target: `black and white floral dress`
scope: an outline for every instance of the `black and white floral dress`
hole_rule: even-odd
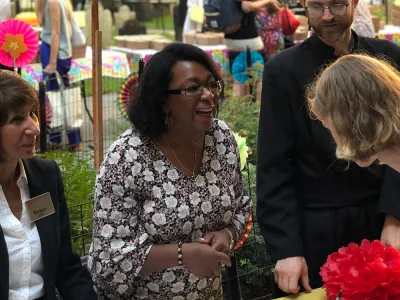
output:
[[[211,280],[197,278],[184,267],[177,267],[146,275],[138,275],[153,244],[166,244],[197,241],[207,233],[220,230],[231,224],[235,227],[238,237],[244,233],[250,210],[250,201],[242,181],[239,155],[234,137],[225,122],[215,119],[212,126],[206,133],[202,165],[196,178],[192,180],[173,166],[148,138],[134,129],[127,130],[110,148],[97,176],[94,213],[93,242],[90,250],[88,263],[100,299],[152,299],[193,300],[197,299],[216,300],[222,298],[220,277],[216,277]]]

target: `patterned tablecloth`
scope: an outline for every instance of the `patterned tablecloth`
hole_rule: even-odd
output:
[[[214,60],[222,75],[226,75],[230,73],[228,53],[225,45],[218,45],[214,46],[198,46],[211,56],[212,59]],[[157,51],[156,50],[150,49],[139,50],[126,48],[116,47],[110,47],[109,50],[113,51],[117,51],[126,54],[129,62],[131,72],[138,71],[139,60],[143,58],[146,63]]]
[[[102,72],[105,77],[126,78],[130,74],[130,70],[128,60],[126,54],[120,52],[108,51],[102,51]],[[70,83],[72,83],[92,78],[92,57],[91,48],[87,48],[86,58],[76,59],[72,60],[70,72],[69,73]],[[41,64],[31,64],[22,68],[22,77],[33,85],[37,85],[41,81],[43,77]]]
[[[385,39],[393,42],[400,46],[400,26],[398,26],[387,25],[384,30],[380,30],[378,33],[378,37],[382,39]]]

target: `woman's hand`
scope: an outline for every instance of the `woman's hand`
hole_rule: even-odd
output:
[[[269,14],[274,14],[280,11],[281,10],[281,6],[279,2],[280,1],[274,0],[270,0],[267,5],[267,9]]]
[[[53,64],[49,63],[43,71],[47,74],[55,74],[56,72],[56,64]]]
[[[183,245],[182,249],[183,255],[183,263],[190,272],[201,279],[210,277],[215,276],[219,276],[221,273],[221,266],[224,265],[231,266],[231,261],[229,256],[221,252],[219,252],[207,245],[199,243],[188,243]]]
[[[219,231],[207,233],[200,241],[200,243],[209,245],[210,247],[219,252],[221,252],[227,255],[230,255],[231,251],[230,247],[231,243],[231,237],[227,231],[227,230],[224,229]]]

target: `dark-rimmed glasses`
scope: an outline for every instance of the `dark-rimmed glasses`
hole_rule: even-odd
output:
[[[305,7],[309,16],[314,18],[318,18],[323,16],[325,9],[329,9],[330,13],[334,16],[341,16],[345,14],[346,14],[349,3],[339,3],[337,4],[333,4],[324,6],[316,4],[313,4],[309,6]]]
[[[167,90],[166,93],[168,94],[172,94],[185,95],[191,98],[197,98],[202,96],[205,88],[206,88],[212,93],[215,95],[219,95],[222,92],[223,88],[223,83],[222,79],[217,81],[213,81],[208,83],[204,85],[195,85],[182,89],[177,89]]]

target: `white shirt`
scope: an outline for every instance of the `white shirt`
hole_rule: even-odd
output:
[[[0,0],[0,22],[7,20],[11,18],[11,5],[10,0]]]
[[[44,296],[43,281],[43,264],[40,238],[36,226],[35,222],[31,222],[26,205],[26,201],[30,199],[30,194],[28,186],[28,182],[22,161],[19,162],[20,174],[17,184],[20,190],[22,202],[22,215],[19,221],[12,213],[5,196],[2,188],[0,184],[0,225],[3,231],[7,247],[9,259],[9,300],[32,300]]]

